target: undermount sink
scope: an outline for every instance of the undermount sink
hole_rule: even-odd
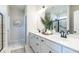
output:
[[[78,35],[75,35],[71,34],[66,36],[68,37],[66,38],[64,38],[60,36],[60,39],[64,41],[70,41],[79,40],[79,39]]]
[[[71,35],[67,35],[67,38],[72,38],[75,39],[73,38],[79,39],[79,35],[73,34],[69,34]]]

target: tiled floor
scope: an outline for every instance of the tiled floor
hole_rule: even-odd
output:
[[[33,53],[32,49],[28,46],[26,46],[26,53]]]
[[[3,49],[0,53],[33,53],[32,49],[28,46],[25,47],[21,46],[11,46],[13,47],[8,47]]]
[[[11,53],[33,53],[32,49],[28,46],[24,47],[22,47],[17,49],[11,50]]]
[[[23,48],[19,48],[21,49],[12,50],[11,53],[25,53],[25,49]]]

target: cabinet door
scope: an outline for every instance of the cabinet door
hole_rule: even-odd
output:
[[[39,53],[55,53],[55,51],[47,46],[45,45],[41,45],[41,52]]]
[[[40,42],[41,53],[55,53],[56,51],[52,49],[47,45],[46,46],[47,43],[45,38],[40,37],[41,43]]]
[[[61,45],[58,44],[52,41],[46,40],[46,45],[52,49],[55,50],[55,53],[61,53]]]
[[[63,53],[77,53],[77,52],[69,48],[65,47],[63,47]]]

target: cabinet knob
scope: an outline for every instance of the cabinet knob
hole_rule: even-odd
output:
[[[38,37],[35,38],[38,39]]]
[[[44,42],[44,40],[40,40],[43,42]]]
[[[34,37],[35,39],[35,36]]]
[[[49,53],[52,53],[50,50]]]

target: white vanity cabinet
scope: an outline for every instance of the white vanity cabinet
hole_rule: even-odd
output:
[[[29,36],[30,42],[29,43],[31,44],[29,44],[35,53],[45,53],[46,51],[46,53],[50,52],[51,54],[51,50],[44,44],[44,42],[41,37],[38,36],[34,34],[30,33]]]
[[[77,53],[77,51],[75,51],[69,48],[65,47],[61,48],[63,49],[62,52],[65,53]]]
[[[35,53],[77,53],[79,52],[72,49],[60,44],[50,40],[46,38],[45,38],[33,33],[29,33],[29,44],[32,49]],[[53,40],[53,39],[52,38],[52,40]]]
[[[32,33],[29,34],[29,40],[30,38],[29,43],[29,44],[35,53],[57,53],[61,52],[61,46],[60,46],[57,44],[48,40],[45,38],[44,38]]]
[[[30,40],[29,44],[35,53],[39,53],[40,51],[40,42],[37,36],[33,34],[29,34],[29,38]]]

